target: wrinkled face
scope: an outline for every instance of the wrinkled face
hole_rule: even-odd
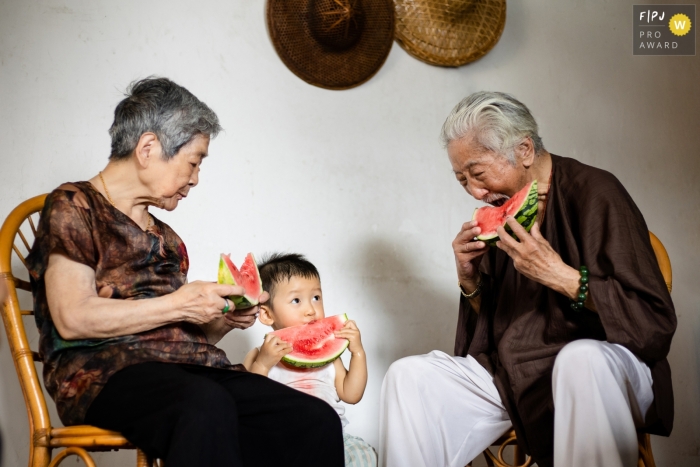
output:
[[[271,325],[275,330],[309,323],[325,317],[320,280],[316,278],[311,279],[297,276],[293,276],[290,280],[276,284],[271,304],[272,306],[263,311],[267,313],[273,321]]]
[[[525,168],[516,161],[513,165],[506,157],[483,148],[474,138],[467,136],[458,140],[452,141],[447,148],[449,158],[456,178],[468,193],[476,199],[499,207],[527,183],[527,173]]]
[[[158,156],[153,157],[149,168],[153,176],[150,185],[154,197],[160,200],[162,208],[172,212],[177,206],[179,201],[187,196],[191,188],[197,185],[200,168],[202,161],[207,155],[210,138],[205,135],[197,135],[187,144],[183,146],[175,156],[168,160],[164,160]]]

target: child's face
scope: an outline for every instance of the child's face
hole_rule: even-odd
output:
[[[293,276],[289,281],[281,282],[276,285],[273,298],[270,306],[265,305],[261,307],[260,320],[263,324],[270,325],[275,330],[298,325],[302,325],[325,317],[320,280],[316,278],[311,279],[297,276]]]

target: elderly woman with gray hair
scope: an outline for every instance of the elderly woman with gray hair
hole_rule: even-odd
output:
[[[207,157],[209,142],[221,130],[216,114],[187,90],[165,78],[149,78],[134,83],[116,109],[111,129],[112,151],[106,168],[90,180],[61,185],[48,196],[28,263],[34,290],[36,319],[40,332],[40,353],[44,363],[44,382],[65,425],[86,423],[118,431],[151,456],[164,459],[167,466],[344,465],[341,424],[335,411],[322,401],[247,371],[240,365],[233,365],[215,344],[233,328],[245,329],[253,324],[259,309],[236,310],[226,297],[244,294],[241,287],[187,280],[188,258],[184,243],[172,229],[148,211],[152,207],[173,211],[197,184],[202,161]]]
[[[465,222],[453,242],[460,301],[454,356],[438,351],[402,359],[392,364],[384,380],[381,397],[380,444],[381,463],[389,467],[464,466],[513,426],[520,444],[541,467],[632,467],[637,465],[637,429],[668,436],[673,422],[673,396],[667,355],[676,326],[674,307],[654,255],[644,218],[626,190],[612,174],[545,151],[535,120],[525,105],[504,93],[478,92],[459,102],[443,125],[442,137],[457,181],[476,199],[499,206],[533,180],[538,180],[538,218],[529,233],[512,218],[506,221],[519,240],[498,227],[499,241],[491,248],[476,238],[482,231],[477,221]]]

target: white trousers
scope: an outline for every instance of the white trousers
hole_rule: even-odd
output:
[[[386,374],[382,387],[380,407],[380,467],[463,467],[512,427],[491,375],[472,357],[452,357],[439,350],[428,354],[404,358],[393,363]],[[553,391],[555,410],[554,467],[635,467],[637,463],[637,440],[635,427],[641,425],[653,400],[651,372],[647,366],[623,346],[592,340],[579,340],[566,345],[556,358],[553,373]]]

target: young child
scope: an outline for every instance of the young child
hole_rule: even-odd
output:
[[[344,415],[345,409],[341,401],[352,404],[359,402],[363,395],[367,380],[366,356],[362,345],[360,332],[354,321],[348,319],[343,329],[336,331],[336,337],[348,339],[351,355],[349,370],[346,370],[340,358],[320,368],[306,369],[296,368],[282,363],[280,359],[292,350],[291,346],[274,335],[268,333],[261,347],[252,349],[245,358],[244,365],[249,371],[263,375],[291,387],[322,399],[336,410],[343,425],[346,467],[376,467],[378,455],[370,445],[360,438],[349,435],[344,431],[348,421]],[[259,265],[263,289],[269,292],[270,298],[260,309],[259,321],[275,330],[308,323],[325,317],[319,273],[314,265],[298,254],[273,254]]]

